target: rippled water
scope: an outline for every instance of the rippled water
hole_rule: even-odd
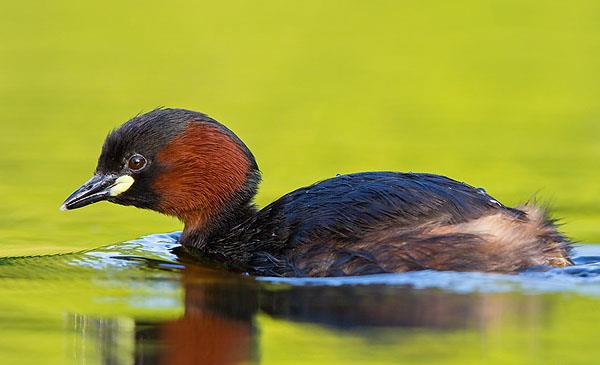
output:
[[[196,263],[178,253],[177,233],[150,236],[85,252],[63,255],[5,258],[0,260],[0,312],[3,338],[0,349],[10,363],[34,363],[137,364],[332,363],[460,363],[478,361],[489,363],[556,363],[569,359],[568,363],[586,363],[600,355],[595,335],[600,319],[600,245],[578,246],[575,253],[577,265],[566,269],[537,268],[517,275],[423,271],[408,273],[345,278],[305,279],[260,278],[231,274]]]

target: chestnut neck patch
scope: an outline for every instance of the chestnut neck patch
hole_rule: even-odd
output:
[[[170,141],[157,155],[157,161],[160,167],[153,185],[160,198],[158,207],[161,212],[178,217],[185,223],[185,232],[203,229],[211,220],[229,209],[236,209],[230,206],[251,199],[255,191],[247,198],[248,189],[246,185],[251,172],[255,166],[253,159],[248,156],[245,147],[239,144],[235,138],[224,131],[216,124],[192,121],[188,124],[181,134]]]

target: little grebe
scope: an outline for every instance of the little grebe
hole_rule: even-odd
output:
[[[232,269],[259,275],[282,276],[339,276],[399,272],[427,269],[463,271],[513,272],[540,265],[560,267],[570,265],[570,243],[543,210],[533,205],[510,208],[498,202],[484,191],[439,175],[415,173],[371,172],[342,175],[293,191],[260,210],[252,203],[261,177],[252,152],[232,131],[204,114],[182,109],[158,109],[134,118],[109,134],[103,146],[94,176],[65,200],[61,210],[76,209],[102,200],[149,209],[177,217],[186,224],[180,239],[183,246],[200,255],[220,262]]]

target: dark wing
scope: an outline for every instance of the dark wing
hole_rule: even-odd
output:
[[[348,237],[362,236],[366,230],[379,229],[390,225],[409,228],[434,221],[443,224],[455,224],[478,218],[494,211],[507,209],[484,191],[440,175],[384,172],[362,173],[338,176],[295,191],[283,197],[272,204],[272,209],[280,212],[286,226],[296,227],[290,239],[291,246],[305,240],[306,236],[319,235],[329,232],[335,233]]]
[[[433,223],[437,225],[456,224],[501,211],[518,216],[522,212],[504,206],[490,196],[485,191],[439,175],[427,174],[382,172],[344,174],[289,193],[261,210],[247,226],[244,239],[238,240],[254,246],[253,252],[257,252],[252,264],[257,267],[273,267],[276,271],[267,274],[277,274],[276,266],[289,267],[295,263],[283,262],[279,252],[289,260],[289,255],[299,254],[312,247],[326,254],[337,248],[349,247],[372,232],[383,231],[390,228],[410,230],[420,226]],[[310,255],[314,261],[319,255]]]

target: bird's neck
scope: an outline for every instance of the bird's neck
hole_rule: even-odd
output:
[[[216,213],[208,216],[203,212],[189,212],[179,218],[184,222],[184,229],[180,239],[180,242],[183,246],[204,252],[218,250],[218,242],[226,240],[234,240],[237,235],[243,231],[244,223],[254,216],[257,211],[256,207],[249,201],[236,204],[230,205]],[[230,242],[232,245],[236,242]]]

